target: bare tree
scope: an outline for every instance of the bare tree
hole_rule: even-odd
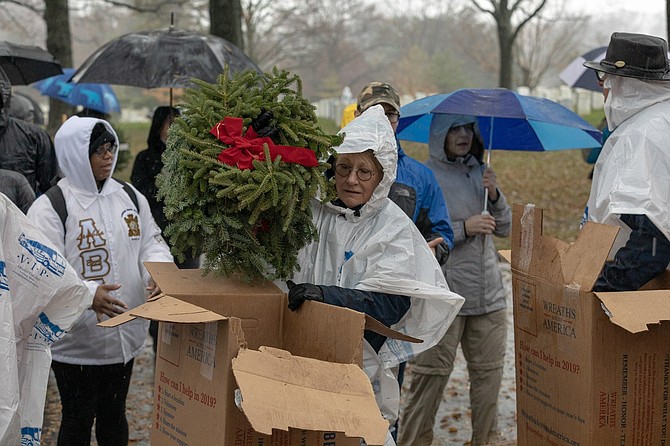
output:
[[[521,30],[544,8],[549,0],[472,0],[472,2],[477,9],[492,16],[496,22],[499,47],[499,87],[512,88],[513,84],[512,77],[513,47],[516,39]]]
[[[290,23],[297,11],[292,5],[281,4],[273,0],[246,0],[243,4],[243,11],[242,16],[245,53],[263,69],[268,70],[275,66],[281,66],[291,58],[289,51],[290,46],[281,38],[276,37],[282,33],[278,30],[290,29]]]
[[[244,51],[244,44],[242,32],[242,8],[240,0],[209,0],[210,34],[221,37],[226,39]]]
[[[266,34],[262,41],[255,44],[274,45],[281,48],[283,55],[281,59],[282,68],[289,69],[299,74],[303,80],[304,93],[309,97],[315,98],[339,95],[343,86],[348,85],[354,90],[360,84],[361,88],[367,78],[372,76],[371,67],[375,66],[381,70],[392,63],[393,59],[385,53],[385,42],[377,31],[381,19],[376,12],[374,7],[355,0],[305,0],[293,2],[283,2],[275,8],[280,22],[273,23],[272,34]]]
[[[45,0],[44,19],[46,23],[47,33],[46,41],[47,49],[63,66],[67,67],[72,66],[72,53],[70,33],[68,0]],[[63,115],[67,116],[72,113],[73,108],[63,102],[54,100],[50,100],[49,114],[47,130],[52,136],[61,124]]]
[[[567,65],[574,56],[574,49],[578,46],[584,35],[585,25],[590,17],[567,16],[561,8],[554,18],[539,16],[519,33],[514,50],[515,60],[521,75],[520,84],[532,88],[536,88],[549,69]]]

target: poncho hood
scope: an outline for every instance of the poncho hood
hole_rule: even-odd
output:
[[[670,82],[658,81],[647,81],[635,78],[616,76],[609,76],[605,81],[605,87],[610,89],[604,107],[609,129],[614,130],[627,119],[654,104],[666,101],[670,99]]]
[[[369,108],[359,116],[346,125],[339,133],[345,135],[343,143],[334,150],[339,154],[361,153],[371,149],[375,157],[381,165],[383,170],[383,178],[373,193],[370,199],[360,210],[360,216],[364,218],[377,212],[386,204],[391,186],[395,182],[398,156],[395,134],[381,105],[376,105]],[[353,210],[347,209],[343,212],[348,216],[354,214]]]
[[[655,85],[632,78],[622,78],[624,85],[631,81],[635,84],[645,84],[640,99],[631,99],[630,105],[623,106],[618,100],[614,103],[622,105],[618,110],[619,114],[613,119],[617,129],[608,137],[598,158],[594,171],[592,186],[585,217],[593,221],[621,226],[616,248],[628,238],[630,230],[618,217],[622,214],[645,214],[670,241],[670,147],[667,142],[670,132],[670,86],[660,90],[659,82],[654,82]],[[651,91],[656,91],[660,97],[652,97]],[[665,100],[661,102],[662,90],[665,90]],[[626,91],[632,94],[627,85]]]

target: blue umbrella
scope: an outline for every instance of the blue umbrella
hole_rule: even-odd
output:
[[[500,89],[461,89],[449,94],[439,94],[417,100],[401,108],[401,116],[397,129],[397,139],[424,143],[428,143],[431,122],[435,114],[452,114],[476,116],[484,145],[488,149],[487,164],[490,164],[491,149],[530,151],[545,151],[601,147],[601,132],[575,113],[558,103],[547,99],[521,95],[510,90]]]
[[[120,104],[113,90],[108,84],[92,83],[82,83],[78,84],[69,82],[76,69],[72,68],[65,68],[62,75],[53,76],[35,83],[32,86],[38,90],[43,95],[51,97],[75,106],[79,105],[99,112],[107,114],[111,112],[120,112]]]
[[[530,96],[524,96],[507,89],[462,89],[449,94],[439,94],[423,98],[401,107],[401,116],[397,130],[398,139],[424,143],[428,143],[431,122],[434,114],[455,114],[476,116],[485,147],[492,149],[532,151],[543,151],[600,147],[601,132],[575,113],[558,103],[547,99]]]

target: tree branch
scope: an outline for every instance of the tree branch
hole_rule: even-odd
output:
[[[540,12],[546,4],[547,0],[542,0],[538,7],[531,13],[527,15],[525,19],[520,22],[512,34],[512,39],[515,40],[522,28]]]
[[[495,17],[495,16],[497,12],[496,4],[494,2],[490,2],[491,6],[492,6],[493,10],[489,10],[487,9],[483,6],[478,3],[478,0],[472,0],[472,2],[476,9],[480,10],[482,12],[487,13]]]
[[[26,2],[18,0],[0,0],[0,4],[5,3],[12,4],[23,7],[23,8],[27,9],[32,12],[38,14],[42,16],[44,12],[44,8],[39,8],[35,5],[31,4],[29,4]]]
[[[161,10],[164,6],[175,4],[181,6],[188,2],[184,0],[179,1],[175,0],[168,0],[156,3],[153,7],[144,7],[131,4],[120,1],[114,0],[102,0],[103,2],[114,6],[121,7],[131,10],[144,13],[157,12]]]

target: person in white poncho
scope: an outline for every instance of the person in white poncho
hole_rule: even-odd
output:
[[[635,291],[668,268],[670,261],[670,129],[670,66],[666,41],[658,37],[626,33],[613,33],[604,61],[585,61],[584,66],[604,72],[604,87],[608,92],[605,103],[605,112],[609,128],[613,131],[607,140],[595,166],[591,191],[584,219],[620,226],[621,230],[614,251],[614,260],[606,264],[594,287],[595,291]]]
[[[333,172],[338,199],[326,204],[314,199],[312,211],[319,235],[318,240],[303,248],[299,254],[300,271],[289,282],[289,308],[296,311],[305,300],[316,300],[364,312],[395,330],[423,340],[420,344],[387,338],[366,330],[364,346],[364,367],[372,382],[382,414],[393,424],[399,413],[399,392],[397,380],[392,370],[398,364],[435,345],[447,330],[464,301],[462,297],[450,291],[440,267],[420,232],[403,211],[387,197],[395,178],[397,161],[397,150],[393,131],[381,105],[375,105],[340,130],[346,135],[343,143],[335,149],[337,153]],[[394,444],[390,434],[386,444]]]
[[[65,336],[80,315],[88,310],[94,310],[100,320],[104,315],[113,316],[108,310],[109,302],[102,296],[94,296],[77,276],[76,272],[39,228],[31,224],[27,217],[4,194],[0,193],[0,358],[0,445],[12,445],[39,446],[41,437],[44,409],[51,358],[51,344]]]

